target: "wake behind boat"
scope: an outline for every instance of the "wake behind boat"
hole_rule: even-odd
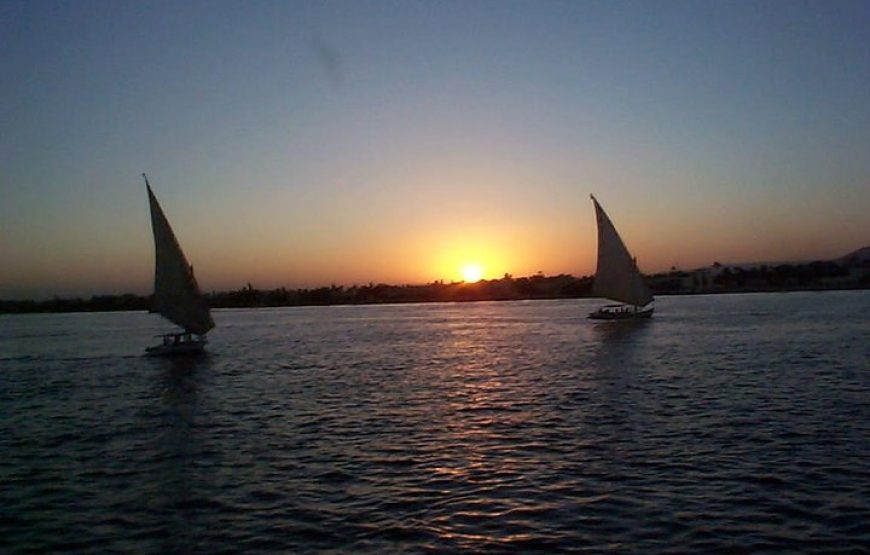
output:
[[[193,273],[193,268],[188,262],[157,199],[150,187],[147,176],[143,173],[149,200],[152,227],[155,245],[155,278],[152,311],[158,313],[171,322],[183,328],[183,332],[172,332],[159,336],[163,338],[162,344],[146,348],[146,354],[152,356],[162,356],[184,354],[194,354],[202,352],[207,341],[205,334],[215,326],[205,299],[201,293]]]
[[[593,293],[598,296],[610,299],[623,304],[605,306],[590,314],[588,318],[604,320],[631,320],[651,318],[655,307],[649,306],[654,299],[636,265],[636,261],[630,254],[608,216],[593,195],[590,195],[595,209],[598,232],[598,254],[596,274],[593,285]]]

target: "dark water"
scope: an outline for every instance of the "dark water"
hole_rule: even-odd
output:
[[[164,328],[157,317],[145,313],[0,316],[0,552],[254,553],[258,552],[669,553],[868,553],[870,535],[870,291],[660,298],[656,318],[641,325],[594,323],[584,319],[594,300],[218,311],[209,356],[192,362],[140,358],[151,336]]]

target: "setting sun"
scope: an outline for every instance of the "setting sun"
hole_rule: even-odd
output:
[[[464,281],[469,283],[473,283],[479,281],[483,276],[483,271],[482,267],[478,264],[468,264],[462,267],[461,272]]]

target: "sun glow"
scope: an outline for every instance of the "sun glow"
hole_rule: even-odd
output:
[[[521,241],[517,241],[506,232],[492,233],[485,230],[481,231],[473,228],[468,228],[448,234],[444,233],[432,238],[427,245],[422,246],[420,251],[425,251],[425,266],[432,277],[424,278],[453,282],[475,283],[481,280],[498,278],[513,268],[528,265],[517,261],[516,252],[521,249],[517,245],[523,246]],[[498,237],[490,237],[491,233]]]
[[[468,283],[473,283],[479,281],[483,276],[483,269],[480,264],[473,263],[471,264],[467,264],[462,267],[461,272],[464,281]]]

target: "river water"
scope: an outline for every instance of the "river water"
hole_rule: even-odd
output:
[[[589,300],[218,310],[207,356],[191,360],[146,359],[140,353],[166,327],[156,315],[129,313],[0,316],[0,551],[8,553],[770,553],[868,553],[870,533],[870,291],[661,297],[653,320],[637,324],[595,323],[584,318],[599,302]]]

